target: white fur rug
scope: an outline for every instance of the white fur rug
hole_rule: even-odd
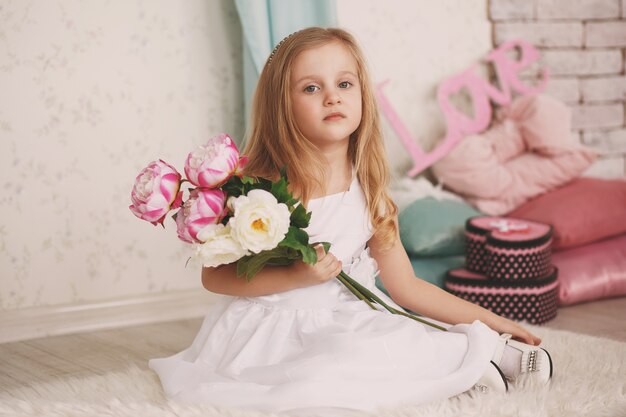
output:
[[[405,407],[396,409],[380,410],[375,416],[402,417],[435,416],[530,416],[534,417],[553,416],[578,416],[609,417],[626,416],[626,343],[538,327],[529,326],[543,339],[543,344],[552,354],[556,373],[548,386],[536,386],[530,378],[520,378],[506,395],[485,395],[474,392],[463,394],[454,398],[420,407]],[[165,399],[156,375],[149,370],[132,367],[124,371],[92,376],[80,379],[68,378],[0,393],[0,416],[44,416],[48,417],[107,416],[138,417],[212,417],[217,416],[240,417],[260,417],[279,416],[274,414],[177,405]],[[347,412],[336,415],[357,416],[369,416],[369,414]],[[317,415],[292,413],[290,415]]]

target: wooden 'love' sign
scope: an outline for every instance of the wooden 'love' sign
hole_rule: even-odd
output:
[[[412,137],[408,130],[383,92],[383,88],[390,80],[384,81],[377,86],[376,93],[381,109],[400,138],[415,164],[407,175],[414,176],[427,168],[448,153],[465,136],[484,131],[489,125],[492,115],[492,111],[489,100],[501,105],[511,104],[513,90],[522,95],[532,95],[544,90],[549,76],[548,70],[543,67],[540,82],[535,87],[528,87],[519,79],[518,72],[539,59],[539,53],[533,46],[522,40],[514,40],[505,43],[488,54],[485,60],[494,64],[500,90],[476,74],[477,63],[473,65],[461,73],[451,77],[442,82],[437,91],[438,104],[445,117],[447,128],[446,136],[432,152],[425,153]],[[451,104],[449,98],[463,89],[467,89],[474,109],[474,117],[469,117]],[[507,53],[515,48],[519,51],[517,60],[512,59]]]

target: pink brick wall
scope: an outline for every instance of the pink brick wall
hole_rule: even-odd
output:
[[[571,106],[573,113],[573,124],[574,136],[579,138],[582,143],[599,151],[602,155],[586,175],[609,177],[626,177],[626,0],[489,0],[489,16],[493,23],[493,41],[496,46],[507,40],[521,38],[538,47],[542,55],[541,64],[550,68],[551,78],[546,92]]]

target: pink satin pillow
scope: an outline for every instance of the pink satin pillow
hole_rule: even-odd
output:
[[[507,217],[519,218],[553,225],[554,231],[554,239],[553,248],[557,249],[577,246],[613,236],[626,232],[626,181],[618,179],[612,180],[593,178],[578,178],[561,187],[557,188],[526,203],[509,213]]]
[[[596,152],[577,143],[571,133],[571,108],[549,96],[537,95],[518,98],[508,107],[501,109],[500,115],[491,128],[480,134],[468,136],[432,167],[433,172],[444,186],[461,195],[480,212],[494,216],[503,215],[531,199],[562,185],[580,176],[596,159]]]
[[[559,305],[567,305],[604,298],[626,295],[626,234],[575,248],[552,253],[552,263],[558,267],[559,295]]]

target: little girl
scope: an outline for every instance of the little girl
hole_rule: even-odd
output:
[[[413,269],[399,239],[396,207],[387,193],[388,171],[375,99],[362,54],[352,36],[340,29],[309,28],[290,35],[276,47],[263,68],[254,98],[252,129],[245,152],[249,159],[245,174],[276,179],[280,168],[286,165],[292,190],[313,214],[308,231],[312,241],[329,241],[332,245],[328,254],[318,246],[318,262],[311,266],[298,261],[289,266],[267,266],[249,282],[236,275],[235,264],[202,269],[202,285],[211,292],[228,295],[209,313],[191,347],[171,357],[151,360],[150,365],[159,375],[167,396],[178,401],[276,412],[309,409],[345,409],[373,411],[378,408],[420,404],[453,396],[477,387],[481,392],[507,391],[507,381],[525,372],[545,383],[552,375],[552,364],[547,351],[536,347],[541,340],[518,324],[454,296],[414,276]],[[443,323],[456,323],[443,332],[404,317],[373,309],[353,296],[335,277],[343,270],[393,306],[400,306]],[[390,299],[374,286],[377,273],[392,298]]]

